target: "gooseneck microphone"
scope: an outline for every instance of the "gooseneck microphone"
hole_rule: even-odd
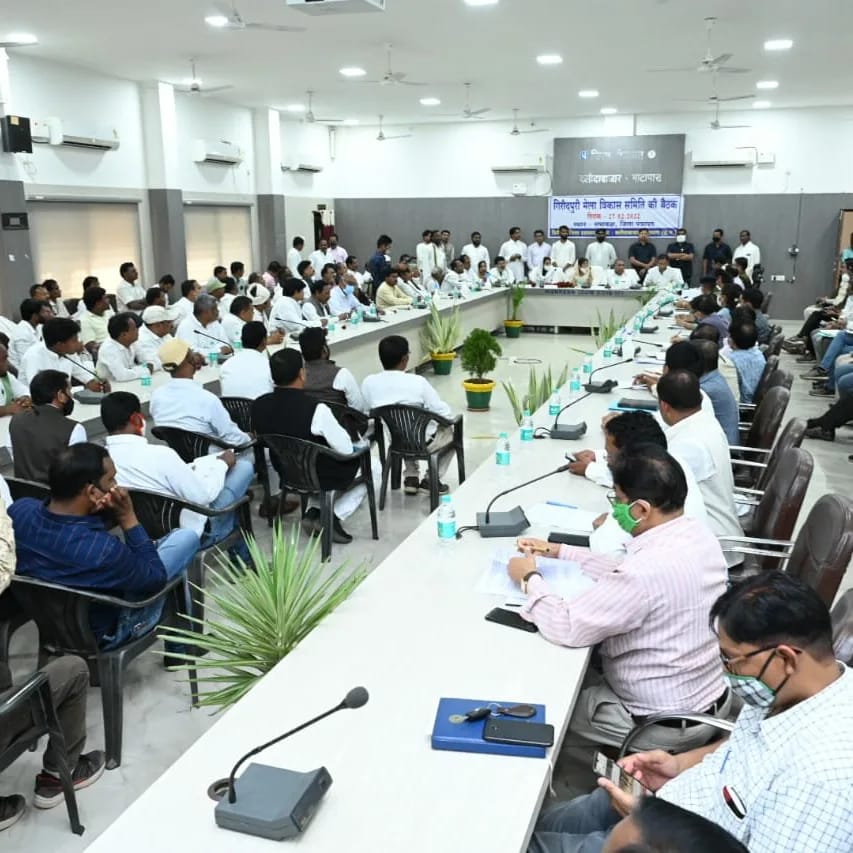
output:
[[[79,367],[94,377],[103,389],[105,385],[105,380],[101,377],[96,372],[80,362],[70,358],[66,353],[59,356],[69,361],[74,365]],[[81,394],[85,397],[87,394],[91,395],[91,400],[87,399],[81,399],[80,402],[94,404],[100,401],[104,392],[93,392],[86,389],[84,389],[76,393]],[[96,400],[95,395],[100,395]]]
[[[512,492],[552,476],[569,470],[569,465],[565,464],[556,469],[525,482],[514,486],[499,493],[490,501],[484,513],[477,513],[477,527],[482,538],[512,537],[518,535],[531,526],[522,508],[518,506],[510,511],[491,513],[491,508],[498,499]]]
[[[239,800],[235,779],[237,771],[248,759],[340,710],[360,708],[368,702],[369,694],[365,687],[355,687],[350,690],[339,704],[314,718],[253,749],[240,758],[233,768],[227,780],[226,795],[216,804],[215,821],[220,827],[279,841],[303,832],[312,817],[321,799],[333,781],[325,766],[305,774],[255,763],[251,764],[239,780]],[[222,790],[222,782],[217,782],[211,787],[217,791]]]
[[[589,393],[608,393],[619,384],[616,380],[607,380],[604,382],[593,382],[592,377],[597,373],[604,370],[624,364],[632,363],[633,357],[604,365],[592,371],[590,375],[589,380],[583,387]]]
[[[560,409],[555,418],[554,423],[550,430],[549,435],[550,439],[565,440],[577,440],[585,434],[588,426],[584,420],[579,423],[567,426],[561,428],[559,424],[560,416],[568,409],[590,396],[590,391],[571,401]]]
[[[227,347],[232,348],[232,344],[226,341],[220,339],[205,332],[196,329],[192,331],[196,334],[217,342]]]

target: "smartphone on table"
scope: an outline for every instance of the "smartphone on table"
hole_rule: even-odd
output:
[[[485,620],[502,625],[533,633],[538,632],[538,629],[536,625],[524,619],[519,613],[499,607],[496,607],[485,616]]]
[[[487,741],[517,745],[551,747],[554,742],[554,727],[549,724],[528,722],[519,720],[511,720],[500,718],[488,719],[484,727],[483,739]]]

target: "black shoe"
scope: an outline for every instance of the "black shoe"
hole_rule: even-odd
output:
[[[805,436],[810,438],[823,440],[833,442],[835,437],[835,430],[830,428],[826,428],[816,425],[807,428],[805,432]]]
[[[421,492],[428,494],[430,493],[430,487],[429,478],[426,477],[421,480],[419,487]],[[438,491],[441,496],[449,492],[449,487],[446,483],[439,482],[438,487]]]
[[[319,535],[321,531],[320,519],[321,515],[319,508],[310,508],[304,514],[301,522],[303,530],[307,535]]]
[[[806,373],[801,375],[801,379],[814,380],[818,380],[827,377],[828,371],[824,369],[819,365],[816,365],[813,369]]]
[[[332,539],[335,544],[349,544],[353,539],[352,535],[346,532],[337,516],[333,516],[333,524]]]
[[[406,477],[404,480],[404,493],[407,495],[414,495],[418,494],[418,481],[417,477]]]
[[[73,786],[75,791],[81,790],[95,783],[103,774],[105,766],[105,753],[101,751],[94,751],[87,754],[80,755],[77,764],[72,773]],[[35,794],[33,804],[36,808],[43,809],[52,808],[63,802],[64,798],[61,782],[56,775],[43,770],[36,778]]]
[[[819,386],[815,385],[809,392],[810,396],[823,397],[834,397],[835,395],[834,390],[830,390],[823,384]]]
[[[804,353],[796,358],[794,362],[802,364],[814,362],[816,361],[816,356],[810,353]]]
[[[7,829],[16,823],[24,814],[26,807],[26,802],[24,797],[18,793],[10,796],[0,797],[0,831]]]

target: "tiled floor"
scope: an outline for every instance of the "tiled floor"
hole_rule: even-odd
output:
[[[122,766],[108,773],[92,789],[80,792],[79,803],[87,830],[82,839],[70,835],[64,807],[48,812],[30,811],[16,827],[0,835],[0,849],[61,852],[82,850],[119,815],[161,772],[215,721],[207,711],[190,711],[188,689],[180,677],[164,672],[158,657],[150,653],[132,664],[128,670],[125,691],[125,737]],[[394,492],[379,519],[381,539],[376,543],[369,538],[369,516],[364,506],[346,523],[355,538],[350,546],[336,547],[332,558],[375,566],[430,513],[426,496],[408,497]],[[506,352],[495,373],[496,380],[512,379],[520,387],[526,386],[529,366],[514,359],[538,359],[558,372],[564,364],[577,365],[583,356],[570,348],[591,346],[588,336],[528,334],[516,341],[500,340]],[[803,516],[822,493],[831,489],[849,495],[853,489],[853,465],[846,458],[853,450],[853,430],[841,430],[835,444],[807,440],[807,448],[815,455],[816,471]],[[498,430],[516,429],[504,390],[497,386],[490,413],[466,414],[466,462],[471,471],[492,453]],[[33,779],[40,766],[39,754],[27,754],[0,777],[0,795],[21,791],[31,800]],[[18,632],[12,643],[12,665],[19,677],[34,669],[36,633],[30,626]],[[807,382],[796,380],[789,413],[810,417],[825,409],[825,402],[808,396]],[[450,377],[430,377],[440,394],[458,411],[465,406],[459,366]],[[94,748],[103,744],[99,690],[89,690],[89,745]],[[255,518],[255,530],[262,542],[269,541],[266,523]],[[800,368],[786,355],[782,363],[787,369]],[[454,487],[456,470],[452,464],[447,480]],[[853,582],[848,574],[847,586]]]

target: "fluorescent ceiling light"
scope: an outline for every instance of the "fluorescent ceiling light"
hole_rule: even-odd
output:
[[[229,22],[229,18],[224,15],[218,14],[216,15],[212,15],[205,17],[205,23],[212,27],[219,28],[223,28],[227,26]]]
[[[440,99],[435,97],[424,97],[419,100],[419,103],[424,106],[437,106],[441,104]]]
[[[588,89],[586,90],[581,90],[577,93],[579,97],[588,99],[595,98],[599,97],[599,91],[592,89]]]
[[[764,41],[764,49],[767,51],[783,51],[791,49],[793,45],[793,40],[786,38],[776,39]]]
[[[24,45],[37,44],[38,40],[36,36],[29,33],[16,32],[10,34],[5,38],[0,38],[0,41]]]
[[[464,0],[465,4],[469,6],[476,7],[495,5],[500,1],[498,0]]]
[[[600,111],[601,114],[606,116],[609,115],[613,115],[618,112],[617,108],[613,107],[603,107]]]
[[[301,113],[306,111],[306,107],[302,104],[294,103],[295,104],[290,104],[285,107],[285,111],[292,113]]]
[[[764,81],[758,81],[756,84],[756,88],[760,90],[770,90],[778,88],[779,85],[778,81],[770,80]]]
[[[536,61],[541,65],[557,65],[562,64],[563,58],[558,54],[544,54],[537,56]]]
[[[752,105],[753,109],[766,109],[771,107],[771,102],[766,100],[755,100]]]
[[[354,66],[349,67],[344,67],[338,70],[342,76],[352,78],[362,77],[366,75],[366,71],[362,68]]]
[[[343,125],[348,126],[355,126],[359,124],[359,120],[352,118],[348,118],[343,120]]]

